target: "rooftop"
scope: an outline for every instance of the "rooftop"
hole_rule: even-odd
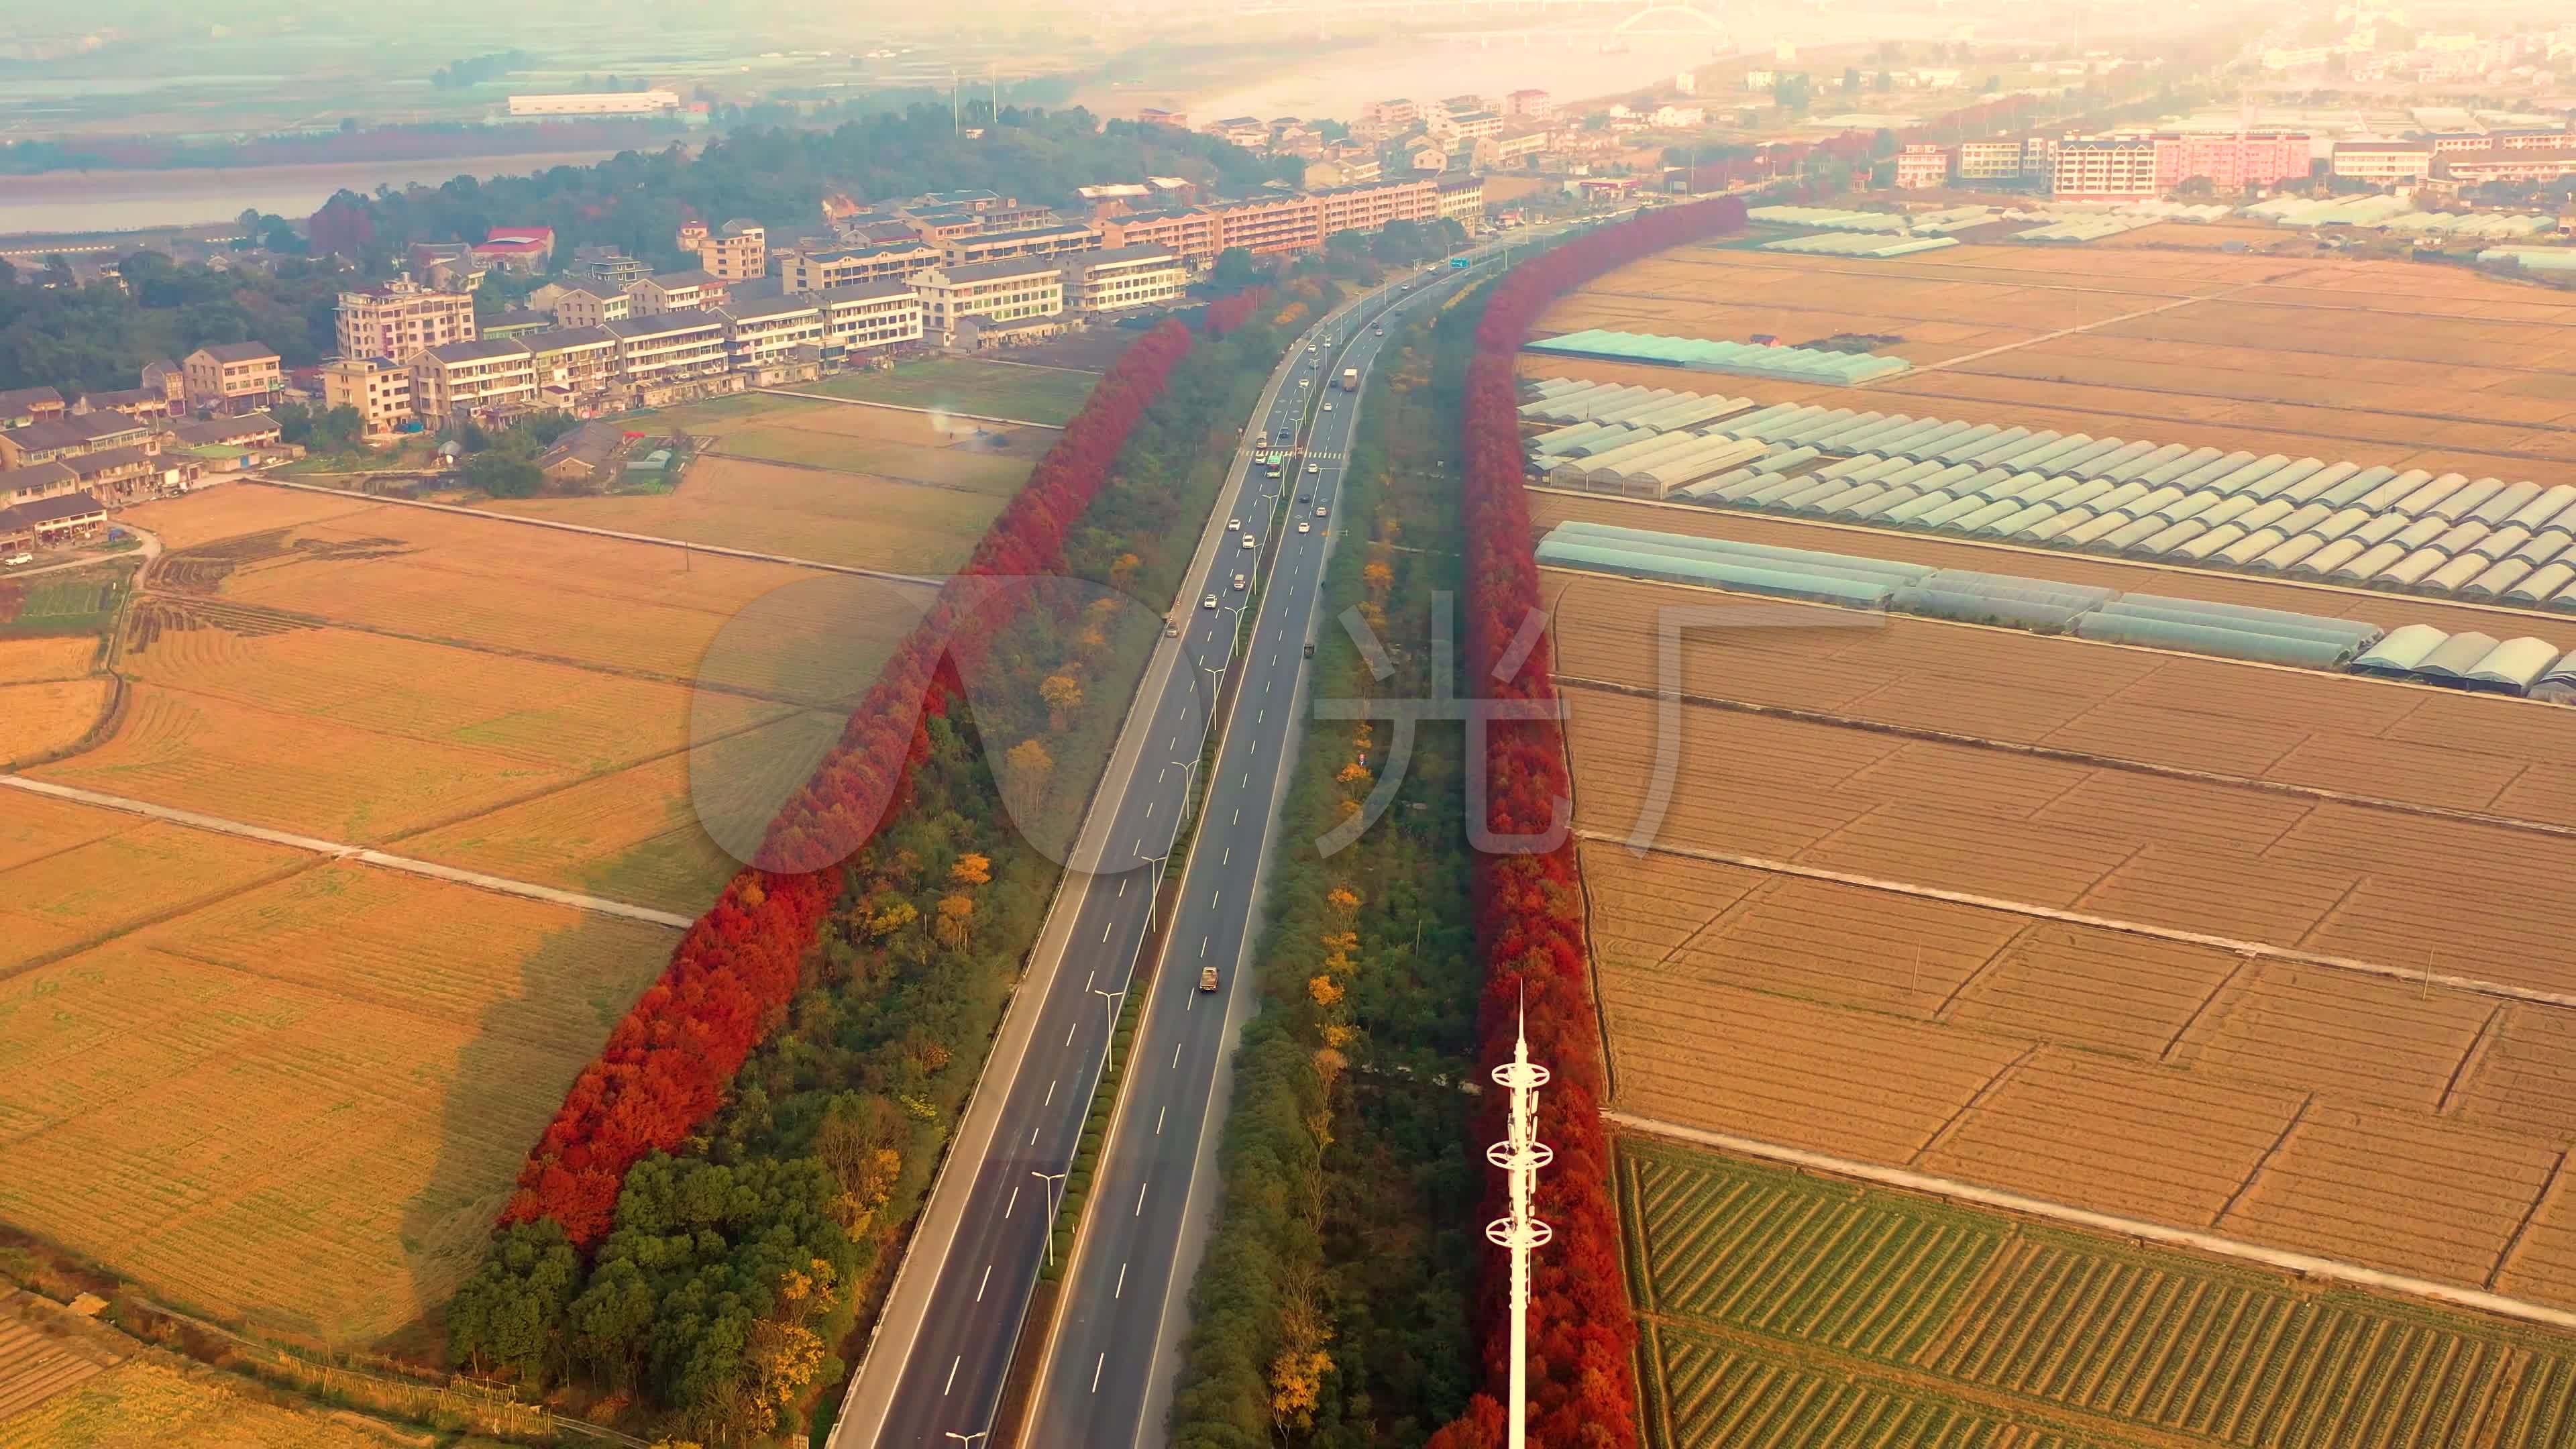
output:
[[[104,506],[93,496],[84,491],[46,499],[42,499],[0,510],[0,529],[11,523],[24,527],[43,526],[68,519],[105,514]]]
[[[605,329],[620,338],[629,340],[670,335],[695,330],[721,331],[724,319],[706,309],[680,309],[647,317],[612,320],[605,324]]]
[[[971,282],[1061,273],[1063,264],[1052,258],[1017,258],[991,262],[937,267],[931,271],[951,283]]]
[[[511,340],[535,353],[566,350],[579,347],[614,344],[616,335],[604,327],[585,327],[562,327],[520,334]]]
[[[644,280],[666,291],[713,285],[719,285],[718,280],[709,273],[700,269],[654,274]]]
[[[914,296],[914,291],[910,283],[897,279],[883,279],[875,281],[848,284],[817,290],[806,295],[828,304]]]
[[[145,431],[144,423],[120,414],[93,414],[42,419],[23,427],[6,431],[5,435],[11,442],[28,451],[43,451],[95,442],[101,439]]]
[[[515,339],[480,339],[448,343],[422,350],[427,356],[444,363],[465,363],[506,358],[523,358],[529,355],[527,348]]]
[[[198,349],[196,355],[201,354],[221,363],[234,363],[276,359],[280,356],[275,349],[254,341],[208,344]]]

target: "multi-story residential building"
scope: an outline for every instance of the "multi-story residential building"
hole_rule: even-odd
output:
[[[350,407],[360,416],[364,436],[381,437],[393,433],[399,424],[413,417],[411,372],[407,366],[384,357],[344,357],[325,363],[320,371],[325,408]]]
[[[804,295],[792,294],[777,297],[725,302],[712,313],[724,322],[728,364],[738,370],[769,366],[798,347],[820,348],[826,330],[821,303]]]
[[[722,282],[758,279],[767,273],[766,229],[751,220],[738,218],[726,221],[710,232],[702,222],[684,223],[677,237],[680,250],[693,252],[699,260],[699,269]]]
[[[1059,259],[1063,267],[1065,307],[1076,314],[1090,315],[1172,303],[1185,294],[1190,270],[1187,261],[1172,249],[1140,246],[1079,252]]]
[[[663,88],[632,92],[511,95],[507,101],[511,116],[562,116],[651,115],[677,111],[682,103],[679,94]]]
[[[1471,152],[1474,165],[1485,170],[1500,169],[1520,164],[1548,149],[1552,132],[1545,128],[1509,132],[1476,142]]]
[[[475,245],[471,251],[478,260],[510,271],[531,274],[544,270],[551,261],[554,248],[554,234],[550,227],[537,224],[490,228],[484,242]]]
[[[44,462],[65,461],[85,454],[117,448],[152,446],[152,430],[146,423],[117,413],[99,413],[91,415],[47,417],[14,429],[0,430],[0,467],[21,468]]]
[[[939,244],[941,266],[964,266],[1024,257],[1057,255],[1101,246],[1101,235],[1084,225],[1060,225],[1041,228],[987,233],[953,238]]]
[[[809,294],[822,308],[824,320],[823,350],[827,358],[880,347],[920,342],[924,337],[922,299],[905,280],[893,279],[855,283],[816,290]]]
[[[1270,136],[1269,128],[1259,118],[1251,116],[1236,116],[1213,122],[1202,128],[1204,132],[1239,146],[1254,148],[1265,146]]]
[[[2334,177],[2380,186],[2412,185],[2432,174],[2435,152],[2421,141],[2338,141],[2329,160]]]
[[[1137,118],[1139,125],[1162,125],[1182,129],[1188,129],[1188,117],[1185,112],[1149,107],[1140,109]]]
[[[1198,208],[1177,208],[1101,218],[1097,224],[1109,249],[1148,246],[1171,250],[1196,263],[1212,262],[1222,247],[1218,240],[1223,231],[1214,212]]]
[[[1471,231],[1482,222],[1484,215],[1484,181],[1477,176],[1443,176],[1434,183],[1436,216],[1456,220]]]
[[[178,481],[173,475],[181,472],[181,458],[134,445],[102,450],[61,460],[74,474],[80,488],[118,503],[132,501],[146,492]]]
[[[1960,142],[1956,154],[1956,175],[1963,181],[1997,181],[2018,179],[2022,173],[2022,143],[2017,140],[1980,140]]]
[[[1409,99],[1396,98],[1367,103],[1362,110],[1362,121],[1391,135],[1422,120],[1422,108]]]
[[[1500,135],[1505,122],[1499,114],[1491,111],[1476,110],[1449,114],[1431,125],[1431,135],[1454,141],[1468,141]]]
[[[285,381],[278,351],[258,342],[207,344],[181,359],[187,404],[196,410],[236,414],[262,409],[283,400]]]
[[[532,353],[520,342],[508,340],[474,340],[449,343],[417,351],[407,362],[412,375],[412,400],[418,417],[439,426],[483,411],[535,404],[539,392]]]
[[[566,269],[569,275],[598,294],[621,293],[629,285],[651,274],[649,265],[642,259],[624,253],[619,247],[603,246],[576,246],[573,263]]]
[[[0,509],[74,492],[78,487],[78,474],[63,462],[51,461],[15,468],[0,469]]]
[[[73,415],[112,412],[142,420],[158,417],[165,418],[184,413],[184,406],[174,402],[161,387],[138,388],[85,393],[73,404]]]
[[[962,324],[971,317],[1001,324],[1061,315],[1066,307],[1062,264],[1050,259],[1034,258],[956,267],[939,266],[916,276],[913,286],[922,298],[925,336],[943,346],[956,346]]]
[[[2052,196],[2062,199],[2105,200],[2153,199],[2163,193],[2158,181],[2158,148],[2151,137],[2128,139],[2083,139],[2062,141],[2055,154],[2051,185]]]
[[[1052,208],[1040,203],[1023,203],[1013,198],[1001,198],[997,204],[982,208],[978,212],[986,233],[1028,230],[1059,225],[1060,219]]]
[[[1902,148],[1894,159],[1894,185],[1900,189],[1925,189],[1941,187],[1948,181],[1951,163],[1949,152],[1939,145],[1909,144]]]
[[[651,385],[706,376],[728,370],[725,320],[711,311],[691,309],[656,313],[608,324],[606,329],[617,337],[619,381],[632,385]]]
[[[863,283],[906,279],[942,261],[940,248],[926,241],[916,240],[863,246],[826,248],[814,251],[790,251],[779,254],[781,284],[789,291],[812,292]]]
[[[608,390],[618,373],[618,338],[604,324],[558,328],[526,334],[513,339],[530,353],[541,398],[579,412],[581,402]]]
[[[2055,173],[2055,159],[2060,142],[2056,138],[2034,135],[2025,138],[2022,144],[2021,176],[2026,180],[2052,180]]]
[[[2551,183],[2576,175],[2576,149],[2553,151],[2501,147],[2485,153],[2452,153],[2437,158],[2437,174],[2458,186],[2471,186],[2490,182]]]
[[[335,331],[339,355],[351,358],[378,357],[405,359],[423,348],[478,338],[471,294],[426,288],[405,280],[395,280],[367,290],[343,292],[339,297]]]
[[[0,428],[18,427],[42,420],[64,416],[67,411],[65,401],[57,389],[46,386],[0,392]]]
[[[1344,230],[1375,230],[1393,221],[1428,221],[1441,215],[1441,183],[1429,177],[1330,189],[1307,198],[1316,203],[1315,233],[1309,246],[1320,248],[1327,237]],[[1480,211],[1482,203],[1482,182],[1476,182],[1475,203]]]
[[[185,410],[185,393],[184,370],[178,363],[162,358],[148,362],[140,369],[139,380],[142,389],[161,393],[174,415]]]
[[[631,317],[645,317],[667,312],[703,309],[721,303],[727,294],[726,284],[702,269],[651,276],[629,287],[627,294],[631,300]]]
[[[624,320],[634,314],[634,297],[625,291],[599,292],[584,288],[573,288],[556,297],[552,317],[558,327],[601,327],[612,321]]]
[[[1540,120],[1553,119],[1557,108],[1548,92],[1542,89],[1526,88],[1510,92],[1503,100],[1503,115],[1517,119]]]
[[[2306,133],[2258,132],[2231,134],[2159,134],[2152,139],[2156,150],[2156,185],[2158,194],[2172,190],[2188,180],[2204,178],[2220,192],[2236,192],[2308,177],[2311,171],[2312,143]]]
[[[941,207],[906,211],[901,219],[922,239],[937,246],[950,241],[979,234],[985,229],[981,213],[967,207]]]
[[[1321,244],[1321,197],[1365,190],[1369,188],[1345,188],[1321,193],[1262,196],[1223,202],[1212,207],[1222,228],[1221,250],[1240,246],[1258,255],[1283,254],[1314,249]]]

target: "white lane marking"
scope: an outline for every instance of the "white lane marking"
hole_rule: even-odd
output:
[[[1058,1080],[1051,1080],[1045,1099],[1041,1106],[1051,1106],[1052,1096],[1058,1085]]]
[[[1230,865],[1230,845],[1225,850],[1224,857],[1220,865]]]
[[[1147,818],[1151,818],[1154,810],[1155,801],[1149,799],[1146,815]]]
[[[943,1397],[947,1395],[953,1388],[954,1379],[959,1366],[962,1362],[962,1353],[952,1360],[952,1364],[943,1386]]]
[[[1109,939],[1112,923],[1105,921],[1102,940],[1105,944]]]
[[[1256,725],[1266,722],[1266,708],[1257,711]]]
[[[1203,960],[1206,956],[1210,939],[1209,937],[1203,936],[1201,950],[1199,954]]]
[[[1157,1125],[1155,1131],[1155,1135],[1161,1135],[1168,1109],[1167,1105],[1158,1109]]]
[[[1248,788],[1248,770],[1242,774],[1240,783],[1242,787]]]
[[[992,1270],[989,1263],[979,1281],[979,1286],[975,1301],[980,1302],[989,1281],[990,1274]]]
[[[1123,1298],[1123,1283],[1127,1270],[1128,1264],[1122,1263],[1113,1293],[1113,1299]]]
[[[1216,909],[1221,900],[1221,890],[1212,890],[1211,901],[1211,910]]]
[[[1085,988],[1086,990],[1090,989],[1092,983],[1096,976],[1096,968],[1094,971],[1087,973]]]
[[[1123,898],[1124,891],[1130,882],[1128,878],[1122,876],[1120,888],[1116,898]]]
[[[1176,1042],[1172,1066],[1177,1069],[1181,1048],[1180,1044]]]
[[[1069,1046],[1073,1040],[1076,1028],[1078,1023],[1069,1024],[1068,1034],[1065,1045]]]
[[[1239,824],[1240,818],[1240,808],[1238,807],[1234,810],[1233,823]]]
[[[1272,691],[1273,681],[1265,678],[1265,694]]]
[[[1139,1194],[1136,1205],[1130,1216],[1141,1216],[1141,1210],[1146,1194],[1148,1184],[1140,1181]]]
[[[1105,1362],[1105,1351],[1102,1351],[1095,1366],[1095,1372],[1090,1391],[1096,1395],[1098,1385]]]
[[[1010,1217],[1012,1210],[1015,1206],[1020,1187],[1015,1185],[1006,1206],[1004,1216],[1006,1220]]]
[[[1030,1144],[1033,1148],[1037,1140],[1040,1130],[1037,1126],[1033,1126],[1030,1140]]]

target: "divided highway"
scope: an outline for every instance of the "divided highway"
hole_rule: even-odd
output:
[[[1202,754],[1219,680],[1230,670],[1236,689],[1166,948],[1165,965],[1139,1030],[1126,1098],[1094,1178],[1090,1214],[1024,1443],[1036,1446],[1159,1443],[1189,1286],[1218,1191],[1213,1160],[1233,1044],[1257,997],[1241,968],[1255,930],[1259,873],[1302,703],[1304,644],[1310,639],[1359,395],[1327,387],[1348,366],[1365,378],[1383,342],[1361,318],[1387,304],[1373,293],[1310,328],[1270,378],[1173,611],[1180,636],[1159,641],[1063,882],[829,1441],[833,1449],[897,1446],[979,1449],[992,1426],[1120,1000],[1147,935],[1149,907]],[[1278,496],[1253,463],[1307,427],[1312,434],[1279,483],[1293,505],[1272,539]],[[1403,309],[1449,295],[1477,268],[1394,296]],[[1219,990],[1197,991],[1202,966],[1219,968]],[[1250,606],[1256,623],[1239,646],[1241,611]]]

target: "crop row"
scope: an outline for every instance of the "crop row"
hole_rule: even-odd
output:
[[[1907,1395],[1882,1386],[1815,1371],[1735,1345],[1664,1327],[1655,1334],[1668,1415],[1670,1449],[1723,1445],[1730,1449],[1991,1449],[2009,1443],[2016,1449],[2079,1449],[2068,1440],[2045,1433],[2008,1440],[2010,1425],[1961,1405]]]
[[[1748,1327],[1875,1358],[1909,1358],[1992,1256],[2000,1235],[1993,1223],[1926,1203],[1857,1194],[1845,1187],[1811,1179],[1702,1170],[1645,1153],[1629,1157],[1645,1232],[1647,1275],[1659,1309]]]

